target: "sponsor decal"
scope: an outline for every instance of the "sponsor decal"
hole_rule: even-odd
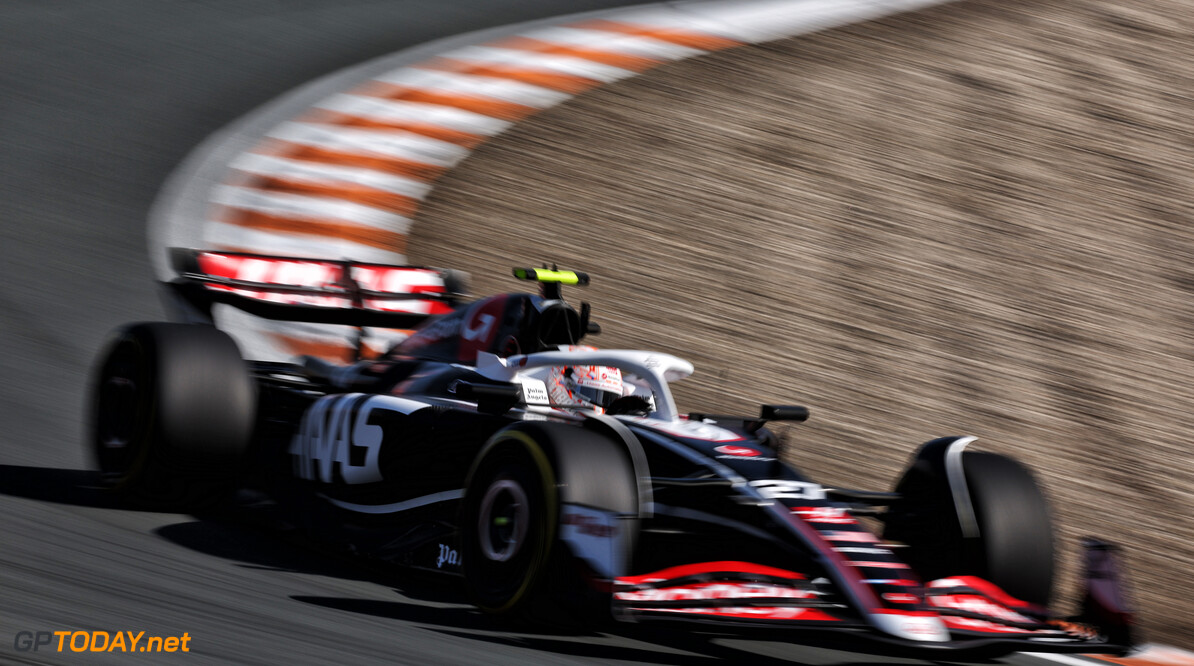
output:
[[[617,526],[614,524],[605,524],[599,521],[599,519],[593,516],[576,513],[567,513],[562,517],[561,524],[575,526],[578,534],[603,538],[609,538],[617,535]]]
[[[248,289],[230,285],[206,284],[207,289],[232,292],[245,297],[283,304],[346,308],[354,306],[345,289],[344,264],[326,261],[242,256],[202,251],[197,257],[200,272],[210,276],[260,285],[315,288],[339,292],[327,294],[288,294],[269,291],[267,287]],[[351,269],[351,276],[363,290],[391,294],[444,293],[443,281],[436,270],[378,265],[354,265]],[[366,309],[433,314],[442,314],[452,311],[447,303],[418,299],[407,300],[365,299],[362,304]]]
[[[714,451],[723,454],[716,456],[717,459],[736,460],[758,462],[774,462],[776,458],[763,456],[761,452],[750,447],[730,445],[724,445],[715,447]]]
[[[917,636],[934,637],[938,636],[940,629],[936,626],[929,625],[917,619],[913,621],[905,621],[900,626],[901,630],[910,635]]]
[[[832,550],[842,553],[861,554],[884,555],[893,555],[891,550],[884,548],[858,547],[836,547]]]
[[[439,552],[436,562],[437,568],[442,568],[446,564],[452,566],[460,566],[461,562],[458,552],[454,549],[444,544],[438,544]]]
[[[780,598],[787,599],[809,599],[817,596],[814,591],[768,584],[721,582],[717,583],[697,583],[681,586],[665,588],[656,588],[619,592],[614,595],[620,600],[653,602],[662,601],[695,601],[730,599]]]
[[[371,415],[381,412],[409,413],[426,405],[392,396],[371,396],[364,394],[327,395],[313,404],[303,415],[299,430],[292,439],[288,452],[293,458],[295,476],[304,479],[333,483],[336,471],[340,480],[347,484],[360,484],[381,481],[383,477],[380,470],[379,459],[384,434],[382,427],[371,422]]]
[[[189,652],[191,638],[187,632],[180,636],[145,636],[146,631],[18,631],[15,635],[13,646],[17,652],[39,652],[44,646],[48,651],[65,652]]]
[[[623,390],[623,383],[620,370],[612,367],[589,365],[591,366],[572,366],[572,377],[578,386],[586,387],[620,394]]]
[[[929,604],[936,607],[960,610],[980,615],[997,620],[1021,623],[1032,623],[1032,619],[1011,610],[1003,606],[990,601],[983,597],[971,594],[959,594],[957,595],[939,595],[929,596],[927,600]]]
[[[444,283],[437,271],[424,269],[378,265],[353,265],[352,270],[352,277],[363,290],[391,294],[441,294],[445,292]],[[410,312],[432,314],[445,314],[452,311],[451,306],[444,302],[427,300],[411,300],[371,299],[365,298],[362,305],[369,309],[397,312]]]
[[[338,286],[342,271],[340,265],[334,263],[311,260],[293,260],[243,256],[204,252],[198,254],[197,260],[201,271],[208,275],[246,282],[265,284],[308,287]]]
[[[574,555],[585,563],[602,578],[613,579],[624,573],[629,554],[627,545],[617,538],[620,534],[618,514],[573,504],[567,504],[561,509],[559,539],[567,544]]]
[[[884,600],[894,603],[919,603],[920,600],[915,594],[903,593],[889,592],[881,595]]]
[[[475,361],[478,353],[489,350],[500,327],[498,323],[504,312],[507,300],[507,296],[496,296],[479,301],[469,308],[465,317],[465,322],[461,329],[461,337],[458,352],[458,359],[467,362]]]
[[[839,621],[839,619],[822,611],[808,608],[794,607],[724,607],[720,608],[635,608],[639,611],[684,614],[758,620],[785,620],[830,622]]]
[[[521,378],[520,381],[522,387],[523,401],[528,405],[548,405],[550,402],[548,391],[544,382],[536,379],[528,378]]]
[[[734,573],[747,575],[754,574],[796,580],[802,580],[806,577],[799,573],[753,563],[738,561],[715,561],[681,565],[646,574],[620,578],[616,582],[621,585],[635,585],[656,583],[672,579],[711,573],[721,574]]]
[[[776,499],[783,500],[787,499],[822,500],[826,497],[823,487],[816,483],[803,481],[781,480],[755,480],[748,482],[766,499]]]
[[[962,617],[945,615],[941,618],[947,627],[954,629],[958,629],[990,633],[1014,633],[1018,634],[1033,633],[1032,630],[1019,629],[984,620]]]
[[[966,587],[997,603],[1010,608],[1020,608],[1031,607],[1032,605],[1014,598],[995,585],[981,578],[970,576],[957,576],[929,582],[927,586],[936,589],[952,587]]]
[[[732,456],[745,457],[757,457],[761,455],[760,451],[748,447],[731,445],[724,445],[715,447],[715,451]]]
[[[906,569],[911,568],[907,564],[900,562],[872,561],[850,561],[848,564],[855,567],[879,568],[890,569]]]
[[[828,531],[821,533],[826,540],[835,541],[857,543],[878,543],[879,539],[874,535],[869,532],[863,531]]]
[[[197,260],[201,272],[210,276],[259,285],[277,285],[318,288],[338,288],[342,270],[339,265],[327,262],[271,259],[211,253],[200,253]],[[231,292],[244,297],[285,304],[325,307],[351,307],[351,300],[346,296],[334,295],[288,294],[236,287],[230,285],[206,284],[206,289]]]
[[[922,641],[941,642],[949,640],[949,634],[941,618],[930,612],[895,609],[875,609],[870,616],[872,620],[879,629],[893,635],[911,640]]]
[[[792,513],[800,516],[807,522],[813,523],[836,524],[856,524],[855,520],[845,509],[838,507],[809,507],[797,507],[791,508]]]
[[[479,313],[466,325],[460,336],[465,340],[474,341],[479,339],[484,340],[488,338],[490,330],[496,318],[494,315],[486,313]]]

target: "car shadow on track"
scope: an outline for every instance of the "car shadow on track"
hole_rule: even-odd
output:
[[[341,597],[291,596],[294,600],[326,608],[413,624],[455,640],[470,640],[564,656],[584,657],[602,662],[620,661],[669,665],[747,663],[758,666],[803,664],[811,655],[812,663],[839,666],[873,666],[877,664],[953,664],[958,662],[920,661],[909,655],[899,658],[877,645],[860,644],[856,637],[806,634],[799,637],[777,638],[774,630],[753,632],[706,630],[689,625],[623,624],[610,621],[589,629],[547,631],[508,623],[483,614],[470,607],[434,607],[413,603]],[[772,645],[771,651],[792,651],[793,655],[780,657],[758,652],[759,645]],[[717,639],[747,640],[743,649]],[[978,659],[967,664],[991,664],[1002,662]],[[861,654],[872,654],[872,660],[860,659]],[[644,646],[627,645],[628,640]],[[838,653],[841,661],[832,661]],[[809,650],[819,651],[813,657]]]
[[[550,633],[508,624],[468,608],[437,608],[402,602],[330,597],[292,596],[295,600],[326,608],[411,623],[455,640],[472,640],[559,655],[582,657],[602,661],[621,661],[658,664],[704,664],[723,663],[728,660],[737,663],[749,655],[751,664],[792,664],[797,662],[766,657],[716,644],[690,633],[680,636],[673,631],[634,627],[623,631],[612,625],[600,627],[605,631],[559,630]],[[608,637],[633,638],[652,647],[682,649],[682,653],[664,652],[646,647],[610,644],[602,640]]]
[[[780,658],[725,644],[715,639],[766,638],[760,634],[700,630],[685,626],[623,624],[610,621],[591,627],[555,628],[521,626],[484,614],[468,604],[460,580],[385,565],[373,566],[340,551],[329,550],[303,536],[300,530],[263,529],[256,517],[224,516],[166,525],[154,531],[163,538],[185,548],[261,570],[306,574],[373,583],[391,589],[394,599],[293,595],[293,601],[342,612],[407,623],[456,640],[466,639],[560,655],[667,665],[676,664],[750,663],[762,666],[803,663],[800,657]],[[862,666],[855,653],[863,647],[847,639],[826,638],[809,635],[800,645],[841,651],[839,666]],[[824,653],[815,662],[827,664]],[[626,645],[629,640],[642,646]]]
[[[466,639],[568,656],[662,664],[700,664],[749,662],[757,665],[802,663],[799,655],[781,658],[733,647],[715,639],[745,637],[738,634],[672,628],[667,626],[608,623],[591,629],[548,630],[517,627],[469,607],[459,580],[397,569],[392,565],[374,565],[313,541],[276,518],[269,509],[238,505],[235,510],[200,514],[189,520],[157,528],[154,532],[163,539],[193,551],[236,562],[245,568],[314,575],[373,583],[387,587],[402,599],[387,600],[304,596],[291,596],[294,601],[340,611],[410,623],[454,639]],[[0,495],[73,506],[135,511],[153,510],[123,502],[104,492],[98,471],[0,465]],[[843,659],[834,666],[862,666],[867,660],[852,663],[864,647],[841,638],[810,636],[791,643],[840,651]],[[612,637],[644,643],[647,647],[609,643]],[[826,664],[824,653],[814,661]]]

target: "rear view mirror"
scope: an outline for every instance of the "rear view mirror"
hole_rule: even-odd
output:
[[[476,384],[463,381],[459,381],[454,384],[454,393],[463,400],[472,400],[477,402],[477,408],[480,412],[498,415],[503,414],[522,401],[521,387],[513,384]]]
[[[762,405],[760,413],[760,419],[767,421],[791,421],[802,422],[808,419],[810,414],[809,410],[806,406],[788,405]]]

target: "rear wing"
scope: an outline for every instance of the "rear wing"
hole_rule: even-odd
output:
[[[354,326],[404,329],[414,327],[431,316],[450,313],[464,297],[465,274],[456,271],[421,267],[364,263],[351,261],[263,255],[245,253],[171,248],[171,263],[177,276],[166,285],[205,319],[211,320],[211,307],[217,303],[226,304],[253,315],[273,320]]]

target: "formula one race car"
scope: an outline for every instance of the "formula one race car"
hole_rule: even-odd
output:
[[[1047,504],[1029,471],[1008,457],[968,450],[972,437],[937,438],[920,447],[892,493],[823,487],[780,459],[778,439],[764,425],[769,421],[803,421],[809,413],[800,406],[763,405],[757,417],[680,413],[668,385],[694,372],[691,364],[666,352],[599,350],[579,343],[599,330],[586,303],[577,311],[561,298],[561,284],[586,285],[588,276],[567,270],[515,269],[515,277],[539,282],[540,294],[504,294],[464,303],[457,273],[432,269],[176,249],[177,279],[168,285],[198,319],[209,319],[216,304],[230,305],[270,319],[415,330],[381,357],[338,364],[307,357],[299,364],[242,360],[234,339],[208,323],[133,324],[119,331],[99,362],[93,402],[93,452],[113,492],[166,507],[189,510],[236,488],[266,492],[301,528],[377,560],[460,576],[473,603],[491,613],[534,619],[611,617],[628,621],[669,620],[844,633],[906,647],[991,654],[1017,650],[1122,653],[1131,647],[1131,613],[1123,600],[1114,548],[1088,540],[1081,615],[1064,619],[1048,609],[1054,573],[1054,546]]]

